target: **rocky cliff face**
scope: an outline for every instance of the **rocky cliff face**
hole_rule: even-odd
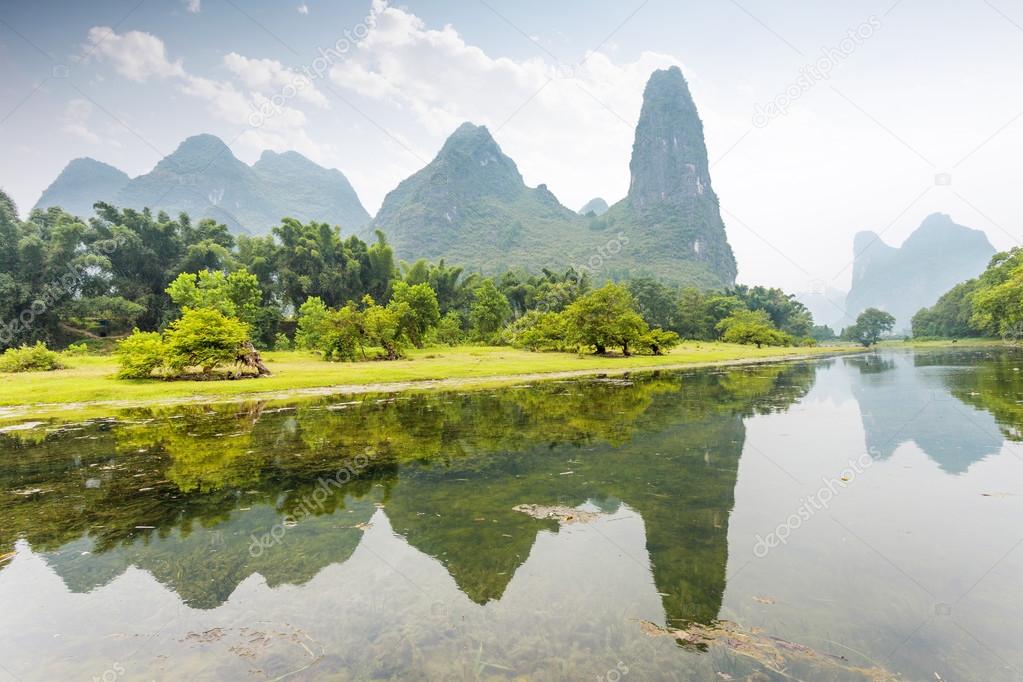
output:
[[[887,245],[874,232],[859,232],[854,239],[854,259],[852,285],[846,300],[846,324],[852,322],[860,312],[869,307],[885,310],[896,317],[895,332],[908,330],[913,315],[921,308],[933,305],[941,295],[958,283],[977,276],[984,270],[995,251],[983,232],[956,224],[946,214],[932,214],[897,248]]]
[[[638,256],[658,274],[681,281],[712,287],[723,287],[734,284],[737,269],[734,257],[726,236],[717,198],[712,186],[702,123],[684,77],[677,67],[653,73],[646,87],[630,165],[631,179],[628,196],[609,210],[607,216],[620,226],[625,226]]]

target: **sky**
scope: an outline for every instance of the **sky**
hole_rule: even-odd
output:
[[[739,282],[803,291],[849,287],[854,233],[870,229],[896,247],[932,212],[949,213],[957,223],[983,230],[998,250],[1023,244],[1020,155],[1023,150],[1023,3],[1019,0],[865,0],[855,3],[656,0],[605,2],[518,0],[436,0],[401,3],[378,0],[102,0],[80,2],[0,2],[0,187],[12,195],[24,215],[70,159],[87,155],[135,175],[145,173],[189,135],[209,132],[222,138],[239,159],[252,164],[264,149],[293,150],[345,173],[372,214],[396,184],[425,165],[464,120],[486,125],[532,187],[544,182],[566,206],[576,209],[597,195],[613,204],[628,192],[631,148],[644,85],[652,70],[678,64],[685,74],[704,123],[714,186],[739,267]]]

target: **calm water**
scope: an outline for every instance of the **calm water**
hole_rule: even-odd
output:
[[[1023,680],[1023,354],[989,352],[891,353],[749,368],[540,384],[487,392],[362,397],[281,405],[252,404],[128,411],[87,423],[51,423],[0,433],[0,668],[0,680],[303,679],[561,680]],[[560,507],[562,518],[536,518],[518,505]]]

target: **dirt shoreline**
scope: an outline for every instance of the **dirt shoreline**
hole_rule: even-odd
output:
[[[803,353],[770,357],[700,362],[678,363],[642,367],[587,369],[460,378],[435,379],[363,384],[347,384],[246,393],[224,396],[199,396],[168,398],[149,400],[113,400],[66,403],[37,403],[0,407],[0,422],[8,424],[13,420],[54,416],[86,409],[108,408],[112,411],[137,408],[188,405],[238,403],[258,401],[283,401],[293,398],[322,397],[369,394],[373,393],[390,394],[411,391],[453,389],[584,378],[593,376],[610,377],[668,371],[754,365],[822,359],[859,354],[865,351],[845,349],[826,353]]]

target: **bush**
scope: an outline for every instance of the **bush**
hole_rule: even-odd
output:
[[[126,379],[139,379],[151,377],[155,371],[164,367],[167,359],[167,350],[161,334],[154,332],[141,332],[136,328],[130,336],[120,341],[115,352],[120,366],[117,378]]]
[[[403,281],[396,281],[393,286],[392,298],[387,307],[394,309],[399,315],[399,334],[407,337],[414,346],[421,349],[424,345],[427,333],[438,324],[440,317],[438,300],[435,291],[426,283],[411,285]]]
[[[514,347],[527,349],[531,351],[552,350],[558,351],[567,348],[569,344],[565,316],[559,313],[530,311],[507,328],[508,342]]]
[[[58,353],[49,350],[44,342],[39,342],[32,346],[24,345],[19,348],[10,348],[0,355],[0,372],[7,373],[13,373],[39,371],[51,371],[64,369],[64,365],[60,362]]]
[[[456,346],[464,340],[464,335],[462,329],[462,320],[460,315],[456,311],[451,311],[442,317],[435,328],[433,334],[433,340],[437,343],[443,344],[451,346]]]
[[[71,344],[63,351],[66,356],[83,356],[88,354],[88,346],[84,343],[80,343],[78,344]]]
[[[310,297],[299,307],[297,322],[297,329],[295,339],[295,344],[297,348],[308,350],[322,350],[325,344],[326,338],[330,324],[330,311],[320,297]]]
[[[287,335],[282,332],[278,332],[274,339],[273,350],[278,351],[291,351],[293,346],[292,342]]]
[[[176,373],[183,373],[189,368],[199,367],[204,374],[210,374],[222,364],[236,362],[243,345],[250,342],[248,325],[217,310],[207,308],[194,310],[186,308],[182,316],[170,325],[165,335],[168,364]]]

